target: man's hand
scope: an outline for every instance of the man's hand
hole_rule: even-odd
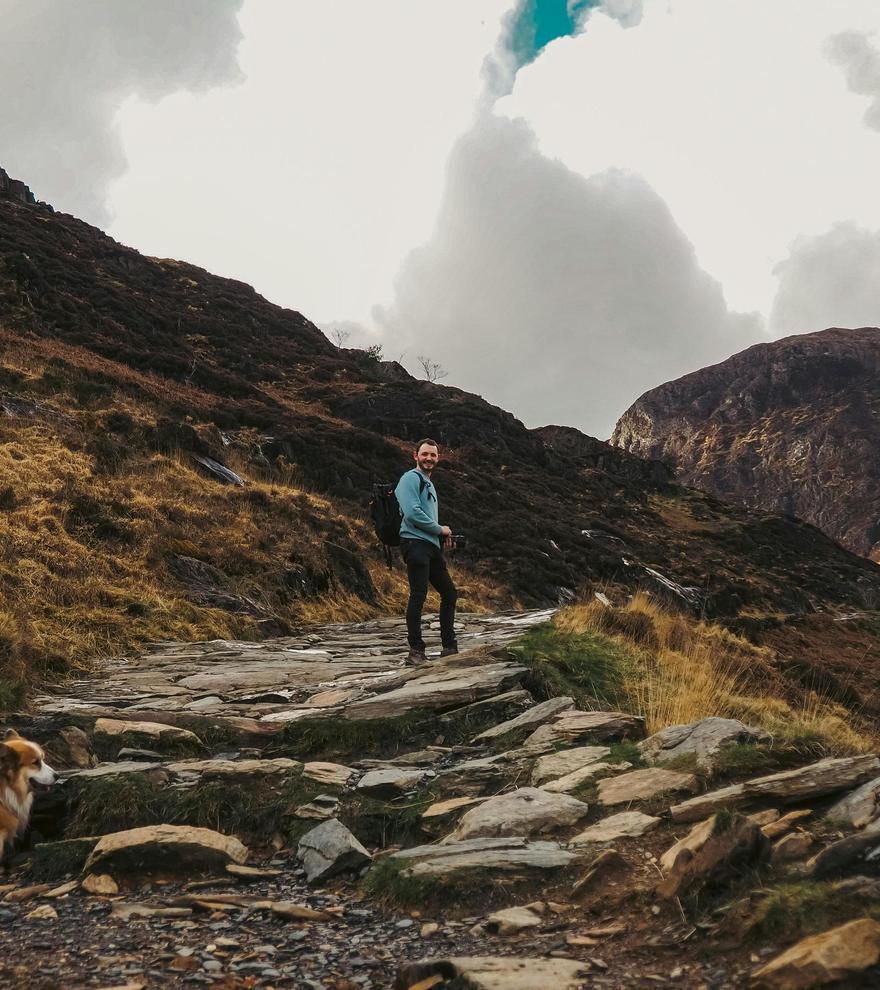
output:
[[[450,527],[446,526],[441,526],[442,546],[446,549],[450,549],[452,546],[452,531]]]

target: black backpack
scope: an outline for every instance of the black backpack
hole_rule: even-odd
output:
[[[377,537],[382,545],[389,570],[392,566],[391,548],[401,545],[400,528],[402,520],[402,513],[395,494],[395,485],[385,484],[373,484],[369,507],[370,514]],[[419,494],[421,494],[427,484],[426,480],[419,474]]]

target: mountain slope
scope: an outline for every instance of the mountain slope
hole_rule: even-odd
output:
[[[856,553],[880,559],[880,329],[830,329],[754,346],[722,363],[651,390],[630,407],[617,424],[612,441],[629,452],[674,463],[678,481],[765,510],[790,514],[812,523]]]
[[[880,601],[880,568],[839,548],[809,525],[735,507],[668,483],[663,469],[566,428],[529,431],[512,415],[460,390],[414,380],[400,367],[359,351],[336,349],[304,316],[270,304],[249,287],[183,263],[144,257],[86,224],[45,207],[0,197],[0,440],[2,549],[0,553],[0,666],[17,684],[37,666],[44,675],[147,639],[259,635],[311,619],[354,618],[402,604],[402,575],[384,571],[365,520],[365,497],[373,481],[395,478],[409,466],[411,443],[428,434],[446,446],[438,477],[444,519],[469,538],[469,551],[455,562],[467,606],[553,603],[593,584],[610,592],[649,586],[715,616],[872,608]],[[211,458],[241,473],[247,484],[225,487],[193,457]]]

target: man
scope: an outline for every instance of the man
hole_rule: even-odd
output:
[[[415,468],[402,475],[395,492],[403,516],[400,529],[402,555],[407,567],[410,592],[406,615],[409,650],[407,664],[417,666],[427,662],[421,628],[421,616],[429,582],[440,594],[441,657],[458,653],[454,625],[457,592],[447,569],[443,549],[452,546],[452,532],[450,527],[439,524],[438,499],[430,477],[440,458],[439,444],[430,439],[423,439],[414,450]]]

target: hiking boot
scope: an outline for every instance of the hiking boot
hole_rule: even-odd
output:
[[[411,648],[405,660],[405,665],[410,666],[420,666],[426,664],[428,661],[424,649],[419,649]]]
[[[439,653],[440,658],[458,654],[459,650],[457,644],[452,646],[442,648],[440,654]]]

